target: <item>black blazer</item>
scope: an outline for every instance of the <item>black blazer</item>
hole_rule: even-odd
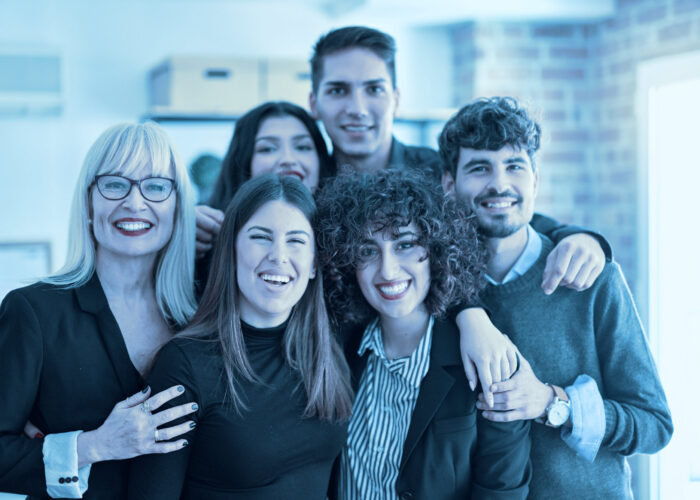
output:
[[[14,492],[47,499],[42,449],[43,439],[27,439],[22,432],[28,418],[46,434],[79,430],[93,430],[102,424],[116,403],[143,388],[145,384],[130,359],[122,336],[96,274],[83,287],[68,289],[40,283],[9,292],[0,307],[0,445],[0,491]],[[91,470],[88,489],[83,498],[104,499],[125,499],[128,465],[125,460],[95,463]]]
[[[526,499],[528,492],[528,485],[532,474],[529,456],[530,451],[529,420],[506,423],[490,422],[477,413],[475,405],[477,394],[469,388],[460,356],[458,331],[453,322],[436,320],[434,325],[429,370],[422,382],[403,449],[396,489],[399,499]],[[356,389],[367,361],[367,353],[360,358],[357,354],[363,330],[354,332],[346,347],[346,355],[351,367],[353,383]],[[331,488],[336,488],[338,471],[336,466]]]

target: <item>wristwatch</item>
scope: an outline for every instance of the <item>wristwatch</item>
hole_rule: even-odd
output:
[[[553,391],[554,395],[553,399],[546,409],[543,416],[538,420],[542,423],[550,427],[559,428],[568,421],[571,413],[571,408],[568,396],[565,391],[561,388],[552,384],[548,383],[547,384]]]

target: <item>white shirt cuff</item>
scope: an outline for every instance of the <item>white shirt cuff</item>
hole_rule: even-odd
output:
[[[44,439],[43,450],[43,457],[48,495],[53,498],[81,498],[87,489],[91,465],[78,469],[77,438],[83,431],[49,434]]]

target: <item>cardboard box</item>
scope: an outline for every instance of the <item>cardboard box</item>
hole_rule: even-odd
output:
[[[168,59],[150,72],[150,87],[151,113],[185,114],[210,114],[233,115],[242,114],[262,101],[259,61],[251,59],[216,57],[179,56]]]
[[[311,88],[311,81],[310,66],[309,61],[293,59],[269,59],[261,62],[261,78],[263,93],[263,100],[284,100],[292,102],[308,110],[308,99]]]

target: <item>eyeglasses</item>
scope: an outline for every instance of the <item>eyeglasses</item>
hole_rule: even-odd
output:
[[[125,198],[130,194],[131,190],[134,185],[138,186],[140,192],[144,199],[153,202],[162,202],[169,198],[175,186],[175,180],[163,177],[148,177],[138,180],[131,179],[118,175],[99,175],[95,177],[95,182],[100,193],[103,197],[109,200],[120,200]]]

